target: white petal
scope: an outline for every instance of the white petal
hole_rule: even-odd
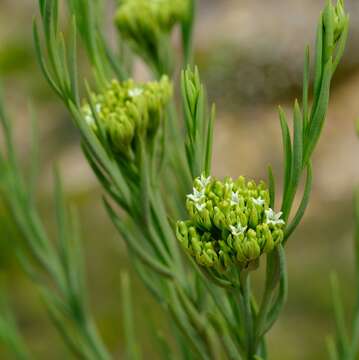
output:
[[[128,93],[130,97],[136,97],[142,94],[143,92],[144,91],[140,88],[132,88],[134,89],[130,89],[128,92]]]

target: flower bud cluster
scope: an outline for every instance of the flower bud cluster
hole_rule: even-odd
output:
[[[221,272],[228,270],[234,265],[241,269],[246,268],[252,263],[257,263],[261,254],[271,252],[283,239],[283,228],[285,224],[281,217],[282,213],[275,213],[270,207],[269,192],[264,182],[257,184],[253,181],[247,181],[243,176],[234,181],[230,178],[220,181],[212,177],[207,178],[202,175],[194,181],[193,193],[188,195],[186,205],[190,220],[177,222],[176,233],[178,239],[185,250],[199,265],[217,270]]]
[[[118,8],[116,15],[116,22],[121,32],[126,35],[132,38],[136,35],[150,31],[151,33],[159,31],[164,32],[169,32],[175,24],[185,19],[188,11],[188,0],[122,0]]]
[[[97,94],[92,94],[91,98],[96,114],[93,114],[91,107],[87,102],[82,109],[85,119],[95,132],[98,131],[95,119],[95,115],[103,128],[110,144],[114,151],[124,155],[128,155],[136,135],[144,136],[146,135],[151,136],[155,133],[159,126],[162,118],[163,110],[172,95],[172,87],[167,77],[163,76],[159,82],[151,82],[143,84],[136,84],[132,79],[121,83],[116,80],[114,80],[108,85],[103,93]]]
[[[143,58],[147,62],[156,68],[168,61],[168,55],[165,51],[166,47],[163,42],[164,36],[168,35],[176,23],[184,21],[187,16],[189,7],[188,0],[123,0],[118,7],[115,18],[116,25],[123,38],[127,40],[133,51]],[[165,73],[170,70],[168,68]]]

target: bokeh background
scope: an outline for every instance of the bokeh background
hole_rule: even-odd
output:
[[[304,47],[307,43],[313,47],[317,17],[326,0],[201,0],[195,38],[196,58],[211,99],[218,104],[218,118],[215,131],[214,172],[218,176],[242,174],[256,179],[266,177],[266,165],[271,162],[280,183],[282,161],[281,154],[281,138],[276,109],[280,103],[288,112],[295,97],[300,97]],[[335,78],[327,123],[314,158],[315,175],[312,200],[302,225],[288,244],[289,299],[284,312],[269,336],[270,359],[279,360],[327,359],[326,339],[333,329],[329,276],[332,271],[338,271],[349,320],[356,287],[353,271],[353,243],[352,190],[359,182],[359,144],[354,131],[354,122],[359,116],[359,1],[347,0],[347,8],[351,16],[351,29],[347,52]],[[26,166],[29,141],[28,100],[33,101],[40,123],[42,167],[39,188],[40,205],[50,232],[54,232],[51,211],[52,166],[57,162],[62,170],[68,200],[75,204],[80,211],[92,308],[105,341],[118,359],[123,358],[123,332],[121,326],[120,272],[129,268],[126,250],[101,206],[101,191],[80,151],[77,134],[66,112],[45,82],[36,63],[31,36],[31,23],[36,11],[36,0],[0,0],[0,74],[6,89],[6,102],[14,120],[18,149]],[[48,319],[37,292],[20,270],[14,254],[14,244],[18,239],[11,223],[0,204],[0,280],[5,289],[21,330],[36,359],[71,359]],[[149,358],[156,358],[152,351],[150,334],[154,325],[166,332],[166,321],[161,309],[156,305],[137,279],[133,276],[133,292],[137,334]],[[0,359],[12,359],[9,354],[0,349]],[[138,77],[145,76],[142,67],[138,66]]]

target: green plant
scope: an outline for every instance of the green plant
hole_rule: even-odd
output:
[[[59,29],[58,0],[40,0],[39,4],[44,42],[40,40],[38,25],[34,24],[34,38],[38,59],[46,79],[68,109],[81,137],[81,146],[105,193],[104,204],[110,218],[128,247],[130,260],[144,284],[167,312],[174,327],[174,337],[180,359],[267,359],[265,336],[278,318],[287,297],[287,274],[284,248],[290,236],[301,221],[309,201],[312,179],[311,159],[325,121],[332,78],[344,51],[348,29],[348,18],[340,0],[335,7],[329,2],[320,16],[317,35],[312,104],[309,103],[310,77],[309,48],[306,52],[302,101],[294,103],[292,136],[284,110],[279,108],[279,116],[283,139],[284,169],[284,185],[280,211],[276,214],[275,178],[269,166],[269,185],[247,181],[243,178],[216,180],[211,173],[214,107],[210,111],[198,70],[188,66],[181,76],[181,87],[184,135],[171,89],[174,67],[170,38],[171,29],[177,22],[182,28],[183,63],[190,64],[195,1],[161,1],[161,8],[143,0],[121,2],[115,19],[124,50],[120,60],[105,41],[96,11],[101,9],[101,1],[69,0],[68,4],[73,22],[68,43]],[[13,215],[44,268],[59,287],[75,330],[86,345],[80,355],[84,358],[92,358],[87,346],[101,359],[109,356],[98,338],[78,286],[79,279],[67,279],[66,274],[77,268],[81,258],[72,259],[72,254],[54,253],[47,238],[35,235],[42,241],[39,245],[33,238],[32,219],[27,219],[28,214],[35,214],[28,191],[18,179],[18,167],[13,160],[12,139],[9,135],[7,122],[3,122],[5,137],[8,143],[9,159],[2,162],[10,175],[3,183],[9,188],[14,186],[15,192],[5,192]],[[90,84],[85,82],[87,97],[83,102],[78,79],[76,32],[80,35],[93,70]],[[135,54],[143,59],[157,81],[142,85],[128,79],[128,65]],[[265,282],[262,296],[256,300],[251,287],[251,274],[265,256],[266,260]],[[141,354],[134,342],[131,318],[127,318],[128,357],[136,360]],[[60,243],[64,249],[71,234],[66,233],[62,204],[58,201]],[[305,172],[306,182],[300,206],[293,212],[293,203]],[[47,303],[50,308],[58,301],[51,297]],[[83,324],[91,324],[91,331],[86,333]],[[183,256],[179,243],[184,247],[189,257]],[[82,316],[79,324],[76,310],[80,308]],[[127,280],[123,279],[124,289],[128,289]]]
[[[26,246],[18,247],[17,251],[20,264],[33,282],[39,289],[43,301],[54,324],[70,349],[81,358],[94,359],[108,359],[109,356],[97,333],[88,305],[87,294],[84,279],[83,257],[79,240],[78,222],[74,209],[68,210],[65,204],[60,179],[56,170],[54,174],[55,182],[54,199],[57,227],[56,242],[52,241],[44,226],[36,204],[36,186],[38,178],[37,143],[36,126],[33,125],[32,163],[29,175],[21,171],[18,157],[14,145],[11,120],[6,112],[0,95],[0,122],[5,141],[5,151],[0,154],[0,186],[1,194],[6,203],[21,234],[26,241]]]

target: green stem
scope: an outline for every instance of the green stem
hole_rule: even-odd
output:
[[[268,312],[270,308],[272,302],[273,294],[271,289],[266,289],[262,302],[258,316],[255,327],[255,346],[257,347],[260,343],[262,340],[264,333],[263,335],[263,330]]]
[[[251,305],[251,294],[249,273],[247,271],[243,271],[241,275],[241,289],[240,287],[241,295],[241,302],[244,319],[245,333],[247,337],[247,360],[253,360],[256,352],[254,329],[253,319]]]
[[[93,323],[92,320],[87,319],[83,325],[83,332],[86,340],[93,353],[95,358],[99,360],[110,360],[111,357],[109,355],[101,340]]]

